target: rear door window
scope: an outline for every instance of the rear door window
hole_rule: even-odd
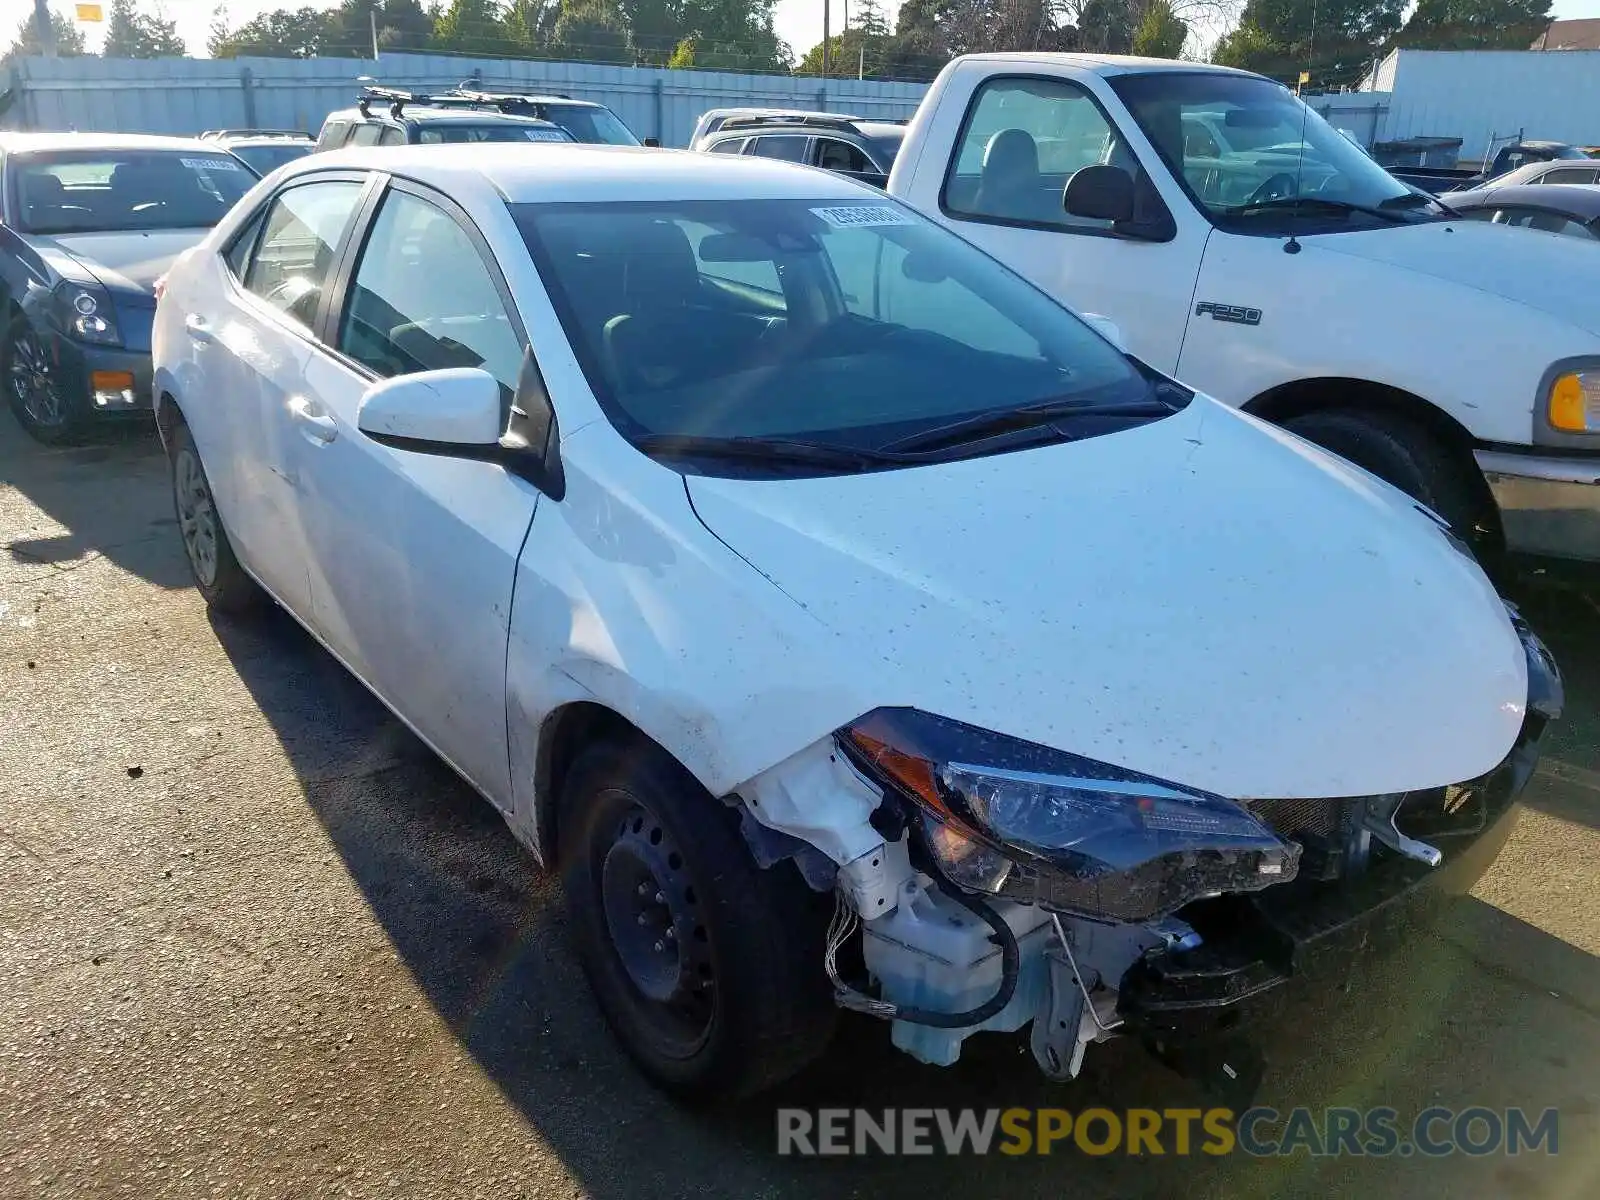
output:
[[[815,149],[815,164],[825,169],[850,172],[868,172],[874,169],[864,153],[853,144],[834,138],[817,138]]]
[[[793,135],[774,135],[755,138],[752,153],[758,156],[773,158],[799,163],[805,163],[808,137]]]

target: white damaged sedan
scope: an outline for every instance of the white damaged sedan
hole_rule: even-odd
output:
[[[1503,844],[1562,688],[1549,655],[1435,516],[1363,471],[1160,375],[985,254],[895,201],[832,174],[773,162],[578,146],[398,148],[313,155],[268,177],[166,277],[154,334],[155,392],[183,539],[201,593],[232,611],[270,595],[499,809],[516,836],[562,875],[576,947],[605,1018],[648,1076],[689,1098],[733,1098],[775,1083],[823,1051],[841,1007],[883,1018],[896,1045],[924,1061],[951,1064],[977,1030],[1027,1035],[1041,1071],[1068,1080],[1093,1042],[1130,1034],[1203,1083],[1248,1090],[1260,1073],[1242,1016],[1319,960],[1340,974],[1356,952],[1434,895],[1469,887]]]

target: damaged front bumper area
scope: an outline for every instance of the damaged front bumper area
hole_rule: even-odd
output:
[[[1347,974],[1355,959],[1405,935],[1440,897],[1468,890],[1494,859],[1514,825],[1517,798],[1534,772],[1545,727],[1560,715],[1563,685],[1549,652],[1511,610],[1527,656],[1529,691],[1520,735],[1502,763],[1476,780],[1404,793],[1355,798],[1232,801],[1206,795],[908,710],[878,710],[842,731],[811,767],[813,783],[827,777],[834,811],[854,811],[855,833],[830,840],[799,824],[798,790],[768,784],[750,796],[755,821],[790,832],[813,886],[837,885],[839,906],[826,961],[841,1004],[891,1021],[893,1043],[925,1062],[949,1065],[972,1032],[1031,1030],[1033,1057],[1051,1079],[1074,1078],[1089,1043],[1132,1034],[1170,1064],[1237,1104],[1246,1102],[1260,1074],[1259,1059],[1240,1036],[1256,1003],[1294,978]],[[846,983],[836,960],[859,924],[867,983]]]

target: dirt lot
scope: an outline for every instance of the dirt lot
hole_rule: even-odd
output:
[[[1576,594],[1538,588],[1526,606],[1563,661],[1571,703],[1512,841],[1489,877],[1407,952],[1330,995],[1286,999],[1265,1040],[1273,1067],[1261,1101],[1278,1107],[1387,1104],[1408,1115],[1430,1104],[1560,1107],[1559,1156],[1291,1160],[1106,1158],[798,1160],[774,1156],[774,1108],[780,1104],[1123,1107],[1196,1103],[1198,1096],[1131,1046],[1103,1047],[1071,1088],[1046,1086],[1017,1042],[979,1039],[956,1069],[941,1071],[895,1055],[872,1023],[847,1024],[831,1059],[772,1098],[727,1115],[678,1112],[640,1082],[601,1027],[564,940],[557,895],[492,814],[283,615],[242,625],[212,621],[188,583],[154,438],[119,437],[76,451],[42,451],[0,415],[0,1195],[559,1197],[1253,1196],[1326,1195],[1573,1197],[1600,1193],[1600,610]]]

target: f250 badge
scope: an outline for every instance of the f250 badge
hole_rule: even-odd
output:
[[[1210,314],[1215,321],[1253,326],[1260,325],[1262,311],[1256,308],[1222,304],[1214,302],[1203,301],[1196,304],[1195,312],[1197,316]]]

